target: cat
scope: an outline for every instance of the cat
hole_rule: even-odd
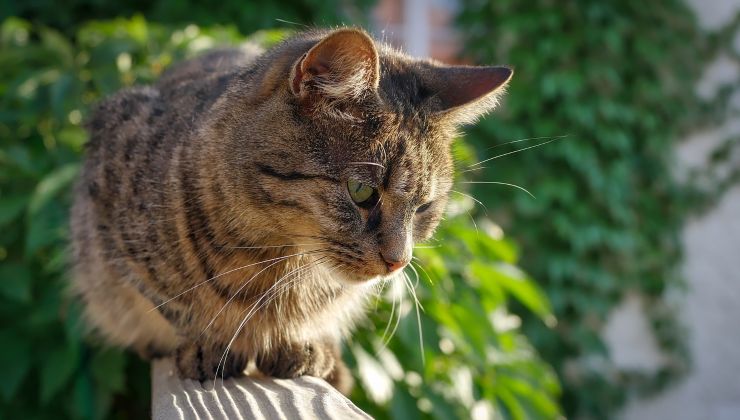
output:
[[[450,66],[412,58],[373,39],[362,29],[340,28],[298,33],[264,53],[255,47],[216,50],[173,67],[153,85],[126,89],[99,103],[87,123],[90,138],[72,209],[73,289],[84,305],[86,322],[112,344],[132,348],[145,358],[172,356],[181,377],[203,381],[242,374],[251,361],[262,374],[282,378],[310,375],[323,378],[346,395],[353,383],[341,359],[340,342],[364,313],[366,300],[379,282],[392,281],[411,260],[413,244],[429,238],[442,217],[453,179],[451,144],[461,125],[471,123],[495,106],[513,72],[507,67]]]

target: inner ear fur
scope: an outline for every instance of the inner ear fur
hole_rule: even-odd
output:
[[[316,94],[329,98],[338,99],[358,98],[378,89],[380,71],[378,54],[373,41],[367,33],[358,29],[346,28],[333,31],[326,36],[315,45],[295,63],[291,71],[289,80],[291,92],[297,96],[304,98],[309,95]]]

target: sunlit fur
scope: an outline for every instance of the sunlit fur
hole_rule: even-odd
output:
[[[85,304],[88,323],[111,343],[132,347],[144,356],[174,355],[181,375],[201,380],[240,373],[251,360],[267,375],[286,377],[308,374],[325,378],[345,393],[351,385],[339,355],[339,342],[363,313],[365,300],[375,281],[392,275],[382,256],[411,259],[411,244],[429,238],[442,216],[453,177],[450,144],[460,122],[470,121],[490,109],[504,81],[462,106],[451,109],[429,85],[454,84],[455,80],[438,80],[444,67],[433,62],[414,60],[374,41],[361,30],[344,29],[301,33],[263,54],[254,47],[216,51],[174,67],[152,86],[127,89],[102,102],[87,123],[91,136],[73,210],[74,289]],[[377,188],[381,198],[373,208],[363,209],[353,203],[345,186],[350,178]]]

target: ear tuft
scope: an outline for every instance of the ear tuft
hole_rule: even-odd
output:
[[[461,124],[474,122],[482,115],[493,109],[498,104],[498,100],[503,93],[506,85],[513,75],[513,70],[507,67],[479,66],[436,66],[431,70],[430,86],[441,103],[441,113],[452,118],[456,122]]]
[[[305,98],[313,93],[329,99],[357,99],[371,92],[376,91],[379,83],[379,61],[378,54],[373,41],[365,32],[355,29],[340,29],[330,33],[320,41],[298,60],[291,71],[290,80],[291,91],[297,96]]]

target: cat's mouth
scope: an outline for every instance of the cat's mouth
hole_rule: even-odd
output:
[[[340,284],[347,286],[370,285],[374,284],[379,281],[389,279],[396,276],[399,271],[389,272],[385,265],[368,263],[362,266],[350,266],[340,262],[330,272],[331,277]]]

